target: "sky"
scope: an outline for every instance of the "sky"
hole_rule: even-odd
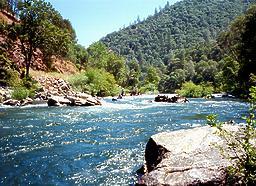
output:
[[[56,10],[60,12],[63,18],[71,20],[72,25],[76,32],[78,43],[86,47],[95,42],[99,40],[103,37],[112,32],[117,31],[125,26],[129,26],[129,24],[134,22],[139,16],[141,20],[148,17],[149,15],[153,15],[155,11],[155,8],[164,7],[168,1],[169,1],[170,6],[179,0],[47,0],[47,1],[51,3]]]

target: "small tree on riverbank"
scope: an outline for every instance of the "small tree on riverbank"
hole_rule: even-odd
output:
[[[29,69],[34,59],[35,52],[39,49],[44,52],[44,56],[48,56],[62,54],[63,52],[68,51],[68,46],[71,42],[71,34],[65,27],[64,21],[59,13],[52,7],[50,3],[47,3],[42,0],[27,0],[23,2],[19,2],[18,7],[18,16],[20,20],[20,23],[15,25],[13,29],[18,40],[20,41],[22,54],[24,55],[24,60],[26,71],[26,77],[29,77]]]

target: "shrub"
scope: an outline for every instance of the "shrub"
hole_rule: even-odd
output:
[[[143,94],[148,93],[152,93],[157,94],[158,93],[157,86],[156,85],[152,83],[149,83],[143,86],[139,89],[139,92]]]
[[[87,83],[88,83],[88,79],[86,75],[84,74],[86,73],[80,73],[75,75],[74,75],[68,78],[67,80],[74,89],[78,91],[83,92],[87,91],[89,89]]]
[[[226,141],[227,145],[227,149],[231,150],[230,152],[220,147],[220,150],[226,158],[230,160],[232,165],[228,169],[228,180],[232,186],[234,181],[242,185],[256,185],[256,146],[255,148],[256,132],[255,128],[256,126],[256,120],[254,115],[256,107],[255,108],[256,98],[256,87],[253,87],[250,89],[251,103],[248,117],[245,118],[246,123],[245,126],[241,127],[238,132],[234,133],[222,128],[221,126],[218,127],[216,123],[216,115],[212,115],[207,117],[207,123],[213,126],[217,126],[219,131],[218,134]]]
[[[115,80],[114,76],[111,74],[102,69],[95,69],[94,68],[87,70],[85,73],[88,79],[89,90],[92,95],[103,96],[111,96],[116,95],[120,92]]]
[[[212,94],[213,90],[213,87],[209,85],[197,85],[190,81],[191,82],[186,82],[182,85],[181,89],[176,91],[179,95],[187,97],[197,98],[206,96]]]
[[[214,88],[210,85],[205,84],[201,86],[203,87],[202,97],[208,96],[212,94],[214,90]]]
[[[13,87],[20,86],[22,82],[21,81],[19,77],[19,74],[16,70],[8,69],[6,71],[6,77],[5,81],[7,86]]]
[[[12,87],[19,86],[21,82],[20,83],[19,74],[15,69],[15,65],[3,54],[1,54],[0,57],[0,85],[3,86],[8,86]]]
[[[11,94],[12,99],[20,100],[25,99],[29,96],[29,90],[24,87],[23,87],[19,86],[21,87],[16,87],[13,89],[12,96]]]
[[[87,92],[93,95],[102,96],[110,96],[117,95],[120,91],[116,83],[114,76],[111,74],[102,69],[99,69],[91,68],[86,71],[76,75],[72,76],[67,80],[71,85],[73,88],[79,91],[83,92]]]

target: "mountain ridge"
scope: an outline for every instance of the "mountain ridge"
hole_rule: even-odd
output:
[[[216,39],[219,33],[225,30],[232,20],[239,15],[247,8],[248,4],[240,0],[230,0],[226,1],[218,0],[211,1],[203,0],[184,0],[178,2],[171,6],[167,3],[165,7],[160,12],[156,12],[153,16],[149,16],[146,20],[140,22],[129,26],[121,30],[109,34],[100,40],[111,49],[121,55],[126,56],[128,60],[135,59],[140,62],[145,62],[152,65],[157,66],[164,64],[166,58],[168,58],[171,53],[177,50],[193,47],[197,44],[211,41]]]

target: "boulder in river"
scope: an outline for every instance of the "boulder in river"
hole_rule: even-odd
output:
[[[57,106],[66,105],[70,105],[71,103],[71,101],[70,100],[65,98],[61,96],[51,96],[48,100],[47,104],[49,105],[47,106]]]
[[[4,100],[3,105],[12,106],[20,106],[20,101],[18,100],[13,99],[9,99],[5,101]]]
[[[3,102],[3,105],[14,106],[24,106],[29,105],[33,103],[33,100],[30,98],[25,98],[27,99],[17,100],[13,99],[9,99]]]
[[[83,97],[83,98],[75,96],[51,96],[48,100],[48,106],[92,106],[101,105],[101,102],[97,99],[91,96],[86,97],[88,98]]]
[[[33,99],[29,98],[25,98],[27,99],[24,99],[20,101],[20,105],[23,106],[29,105],[33,103]]]
[[[221,155],[220,150],[216,145],[220,147],[225,147],[225,143],[216,133],[217,128],[208,126],[185,130],[175,131],[167,133],[167,132],[154,135],[151,137],[146,146],[145,155],[145,165],[137,172],[143,175],[140,177],[138,185],[168,185],[172,186],[187,185],[193,186],[198,185],[227,185],[227,167],[231,165],[229,160],[226,159]],[[228,130],[237,131],[239,127],[235,126],[227,125]]]
[[[177,96],[169,97],[165,95],[160,95],[156,96],[154,101],[157,102],[161,102],[176,103],[185,103],[190,101],[185,97],[183,97]]]

